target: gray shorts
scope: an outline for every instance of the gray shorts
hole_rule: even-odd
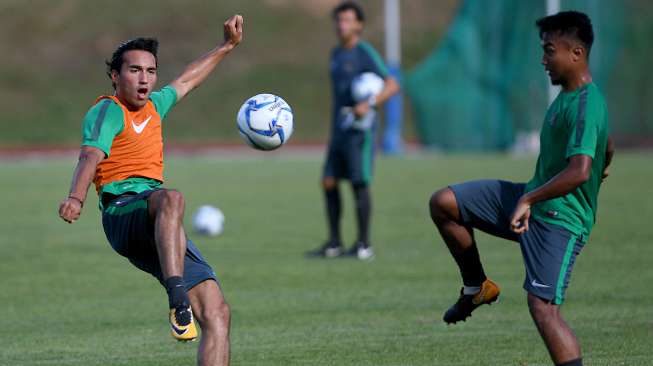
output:
[[[564,300],[565,291],[568,286],[575,259],[584,245],[584,240],[561,226],[546,223],[531,216],[529,220],[529,230],[519,236],[510,230],[510,217],[519,199],[524,194],[525,184],[496,180],[477,180],[450,186],[456,198],[463,224],[476,228],[492,235],[519,242],[525,265],[526,275],[523,287],[527,292],[560,305]]]
[[[148,196],[155,191],[146,191],[139,194],[120,196],[106,205],[103,211],[102,218],[104,230],[107,238],[113,249],[119,254],[125,257],[136,267],[152,275],[164,286],[164,279],[157,252],[154,234],[154,222],[150,217],[148,211]],[[215,272],[205,260],[198,249],[191,240],[187,238],[183,277],[187,291],[202,282],[211,279],[218,282]]]

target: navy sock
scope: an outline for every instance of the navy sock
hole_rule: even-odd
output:
[[[326,207],[328,223],[329,233],[329,241],[333,244],[340,244],[340,227],[341,205],[340,193],[338,187],[333,189],[326,189],[325,192]]]
[[[187,295],[183,278],[179,276],[171,276],[165,280],[165,286],[168,296],[169,301],[169,305],[171,309],[176,308],[182,306],[188,306],[190,302]]]
[[[460,269],[461,274],[464,286],[476,287],[480,286],[487,278],[480,260],[478,250],[475,243],[471,247],[459,253],[452,253]]]
[[[582,358],[578,358],[578,359],[573,360],[558,364],[555,365],[557,366],[582,366]]]
[[[356,185],[353,187],[357,216],[358,242],[363,243],[363,245],[368,246],[369,244],[369,230],[371,211],[371,200],[368,185]]]

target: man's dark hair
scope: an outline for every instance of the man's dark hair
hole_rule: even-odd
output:
[[[345,11],[353,10],[355,13],[357,21],[364,22],[365,16],[363,11],[360,5],[355,2],[351,1],[345,1],[335,7],[332,13],[332,17],[336,20],[337,15]]]
[[[158,64],[157,56],[158,46],[158,40],[154,38],[145,38],[141,37],[122,42],[113,53],[111,59],[104,62],[107,64],[107,74],[110,78],[113,70],[120,72],[123,62],[123,56],[125,52],[133,50],[141,50],[149,52],[153,55],[157,64]]]
[[[589,55],[594,39],[594,34],[590,18],[584,13],[576,11],[565,11],[541,18],[536,21],[536,25],[539,29],[539,35],[542,40],[544,33],[557,33],[561,35],[574,37],[584,45],[587,50],[587,55]]]

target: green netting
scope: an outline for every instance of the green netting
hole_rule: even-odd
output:
[[[548,104],[548,79],[540,63],[541,51],[535,21],[545,13],[545,1],[503,0],[499,1],[467,0],[462,2],[458,13],[444,38],[434,52],[406,76],[404,86],[414,109],[418,134],[424,145],[449,150],[502,150],[511,147],[518,132],[538,130]],[[653,136],[653,124],[649,117],[653,111],[651,100],[650,75],[644,67],[652,60],[649,45],[652,35],[651,15],[652,6],[643,1],[622,2],[615,0],[561,0],[561,10],[578,10],[588,13],[594,24],[596,38],[590,61],[595,81],[606,95],[609,105],[612,130],[618,137]]]

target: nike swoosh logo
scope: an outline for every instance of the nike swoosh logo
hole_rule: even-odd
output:
[[[187,329],[181,329],[177,327],[173,324],[170,325],[172,325],[172,329],[180,336],[184,334],[188,331],[188,327]]]
[[[537,282],[536,280],[532,280],[531,285],[535,287],[544,288],[549,288],[552,286],[542,284]]]
[[[141,134],[144,129],[149,122],[151,118],[151,116],[148,117],[148,118],[139,124],[134,123],[133,119],[131,122],[134,130],[137,134]]]

